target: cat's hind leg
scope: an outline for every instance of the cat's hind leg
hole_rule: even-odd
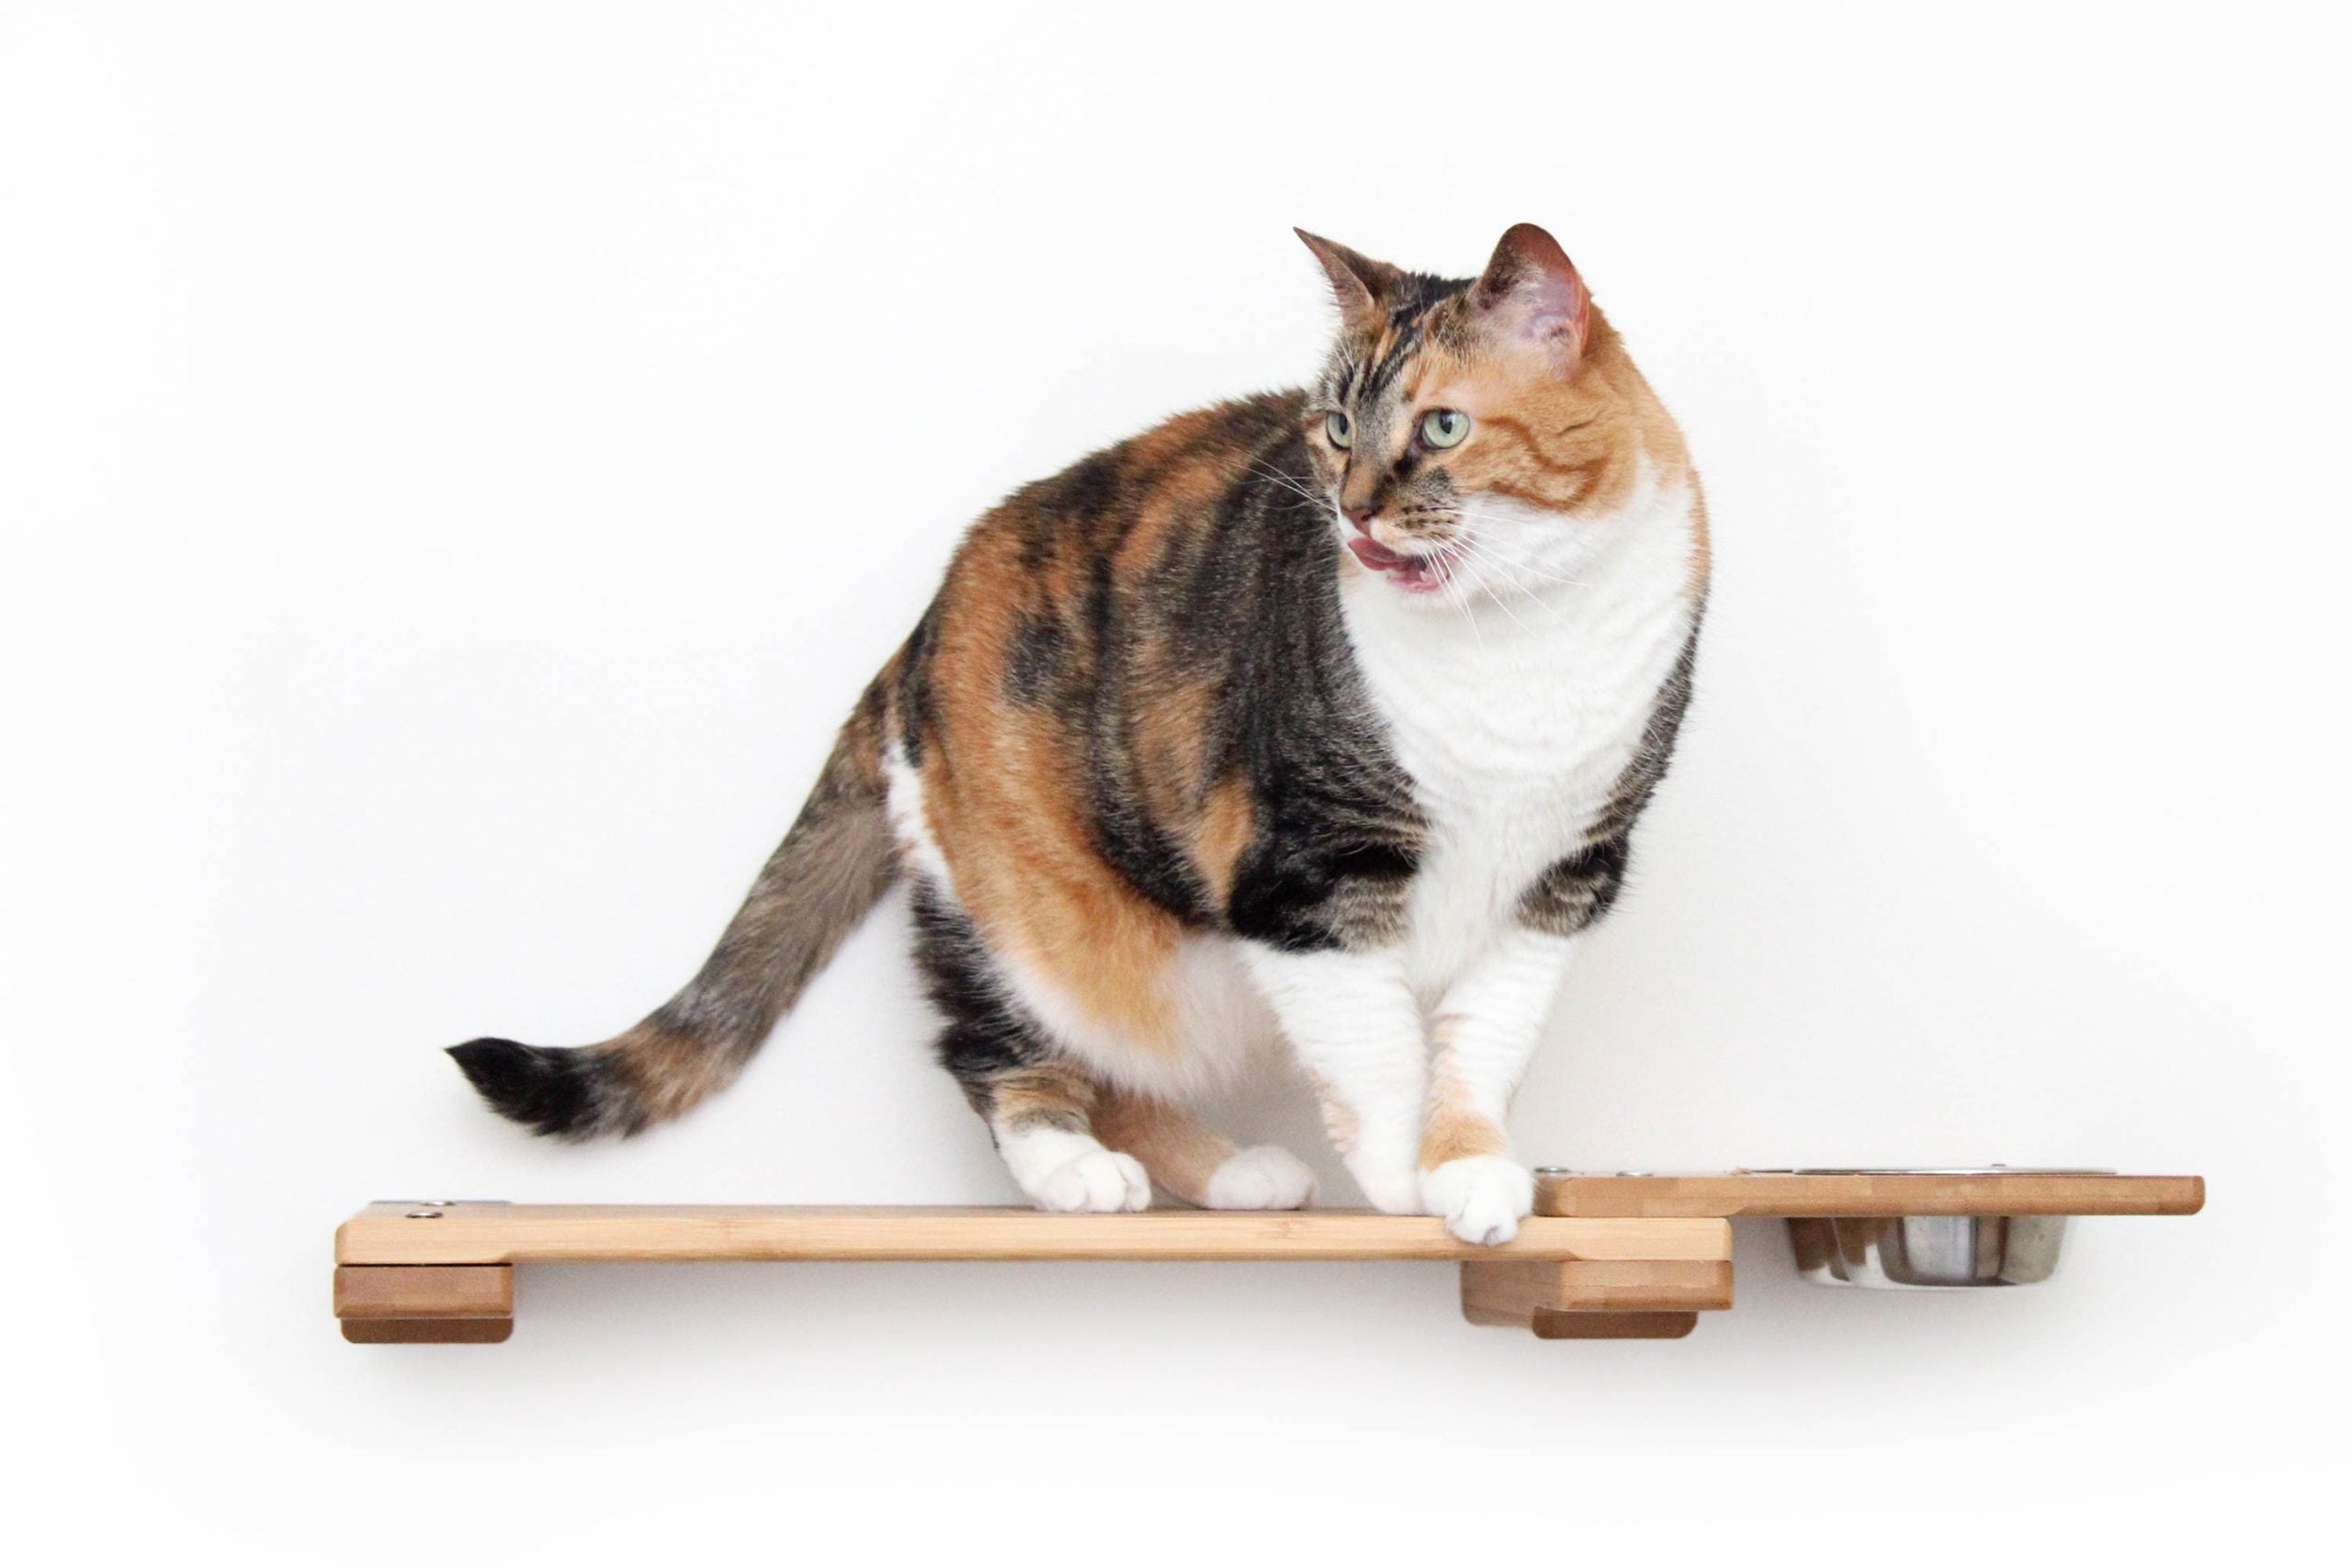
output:
[[[1241,1148],[1209,1128],[1184,1108],[1161,1100],[1122,1091],[1108,1091],[1101,1099],[1093,1116],[1094,1132],[1110,1146],[1136,1157],[1159,1187],[1193,1207],[1233,1210],[1287,1210],[1306,1206],[1316,1192],[1314,1172],[1288,1151],[1272,1145]]]
[[[1108,1148],[1093,1132],[1093,1118],[1103,1091],[1083,1065],[1057,1047],[1031,1015],[1013,1000],[968,917],[933,884],[919,879],[915,890],[916,950],[933,999],[948,1020],[937,1042],[937,1055],[985,1122],[1008,1169],[1024,1194],[1040,1209],[1060,1212],[1116,1212],[1146,1209],[1151,1186],[1143,1167],[1133,1156]]]
[[[978,1037],[965,1025],[951,1025],[940,1041],[940,1055],[986,1122],[1009,1172],[1035,1205],[1046,1211],[1098,1213],[1142,1210],[1149,1205],[1150,1185],[1145,1168],[1134,1156],[1107,1147],[1095,1132],[1092,1121],[1102,1093],[1082,1067],[1057,1056],[1035,1038],[1014,1043],[1012,1061],[1002,1039]]]

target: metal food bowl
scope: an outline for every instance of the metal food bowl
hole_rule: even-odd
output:
[[[1787,1223],[1799,1272],[1804,1279],[1821,1284],[1882,1289],[1953,1289],[2039,1284],[2050,1279],[2058,1266],[2068,1224],[2066,1215],[1884,1215],[1789,1218]],[[2109,1174],[2079,1170],[2022,1171],[2016,1168],[1815,1168],[1784,1173],[1808,1175],[1936,1175]]]

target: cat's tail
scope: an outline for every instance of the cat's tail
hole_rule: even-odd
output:
[[[732,1081],[802,991],[891,885],[898,872],[895,843],[888,821],[882,765],[883,682],[877,682],[845,725],[813,791],[698,974],[675,997],[638,1025],[605,1043],[571,1049],[532,1046],[492,1037],[449,1048],[469,1081],[496,1111],[543,1134],[577,1140],[609,1133],[630,1134],[682,1113]]]

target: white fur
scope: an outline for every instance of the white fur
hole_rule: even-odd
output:
[[[1015,1131],[997,1128],[998,1148],[1014,1179],[1037,1207],[1053,1212],[1114,1212],[1144,1210],[1149,1203],[1150,1186],[1143,1167],[1128,1155],[1109,1150],[1089,1134],[1037,1126]]]
[[[1473,502],[1464,517],[1474,554],[1457,581],[1468,603],[1436,606],[1370,572],[1353,571],[1342,597],[1343,615],[1365,682],[1432,827],[1408,904],[1408,980],[1425,1007],[1434,1005],[1490,943],[1510,931],[1518,900],[1545,867],[1579,846],[1636,752],[1657,695],[1690,631],[1686,587],[1693,542],[1691,497],[1686,487],[1663,485],[1646,468],[1624,507],[1610,517],[1567,517],[1495,499]]]
[[[1477,1156],[1450,1161],[1422,1175],[1421,1185],[1425,1212],[1443,1218],[1453,1234],[1476,1245],[1492,1246],[1515,1238],[1520,1219],[1531,1213],[1534,1188],[1532,1174],[1512,1159],[1499,1156]]]
[[[1496,936],[1442,997],[1436,1008],[1436,1039],[1440,1070],[1458,1089],[1464,1107],[1501,1124],[1580,939],[1515,927]]]
[[[901,747],[893,743],[885,755],[886,803],[895,835],[914,871],[933,883],[943,897],[955,898],[954,884],[945,859],[932,829],[922,778],[907,759]]]
[[[1211,1176],[1204,1195],[1206,1208],[1221,1210],[1285,1210],[1305,1207],[1313,1198],[1317,1185],[1313,1171],[1288,1151],[1274,1145],[1261,1145],[1238,1151],[1223,1162]]]
[[[1417,1157],[1427,1077],[1425,1033],[1422,1015],[1408,988],[1401,953],[1288,952],[1248,942],[1249,965],[1301,1063],[1326,1095],[1344,1105],[1355,1122],[1353,1141],[1342,1155],[1349,1170],[1374,1206],[1393,1214],[1420,1213]]]

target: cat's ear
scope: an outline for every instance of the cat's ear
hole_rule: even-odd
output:
[[[1348,328],[1357,332],[1377,323],[1385,315],[1385,301],[1401,275],[1396,268],[1363,255],[1347,247],[1296,228],[1295,231],[1321,264],[1328,276]]]
[[[1541,227],[1521,223],[1504,233],[1486,270],[1471,289],[1471,302],[1482,321],[1503,340],[1539,349],[1564,373],[1573,370],[1582,354],[1589,331],[1590,299],[1578,273],[1557,242]]]

